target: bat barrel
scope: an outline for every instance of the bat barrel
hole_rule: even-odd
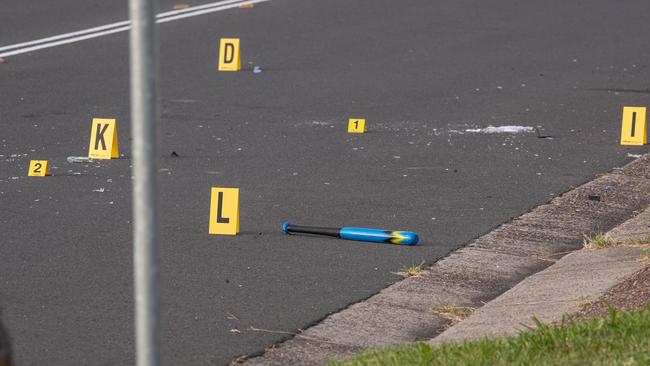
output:
[[[355,240],[402,245],[416,245],[419,240],[418,234],[414,232],[404,231],[397,231],[365,228],[349,227],[345,227],[340,230],[340,237],[344,239]]]

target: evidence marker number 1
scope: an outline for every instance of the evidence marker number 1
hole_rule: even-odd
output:
[[[282,229],[285,233],[290,235],[300,233],[327,236],[349,240],[363,241],[401,245],[417,245],[419,238],[416,232],[387,230],[368,228],[348,227],[337,228],[333,228],[306,226],[294,225],[287,222],[282,224]]]
[[[357,118],[350,118],[348,121],[348,133],[365,133],[366,131],[365,123],[365,119]]]

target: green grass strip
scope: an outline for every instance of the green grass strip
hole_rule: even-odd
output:
[[[650,303],[645,309],[631,312],[619,311],[611,307],[608,316],[581,322],[566,317],[560,325],[546,325],[536,320],[536,328],[512,337],[497,339],[483,339],[454,344],[444,344],[434,347],[422,342],[409,346],[367,351],[361,354],[341,362],[332,362],[331,366],[389,366],[472,365],[628,365],[650,365]]]

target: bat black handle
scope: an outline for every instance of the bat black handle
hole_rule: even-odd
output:
[[[282,226],[283,231],[288,234],[301,233],[319,235],[329,236],[337,238],[341,237],[340,236],[340,228],[331,228],[317,227],[294,225],[290,224],[286,221]]]

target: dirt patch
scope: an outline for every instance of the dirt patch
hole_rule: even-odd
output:
[[[11,349],[9,341],[9,337],[5,331],[1,322],[0,323],[0,366],[11,366],[12,362]]]
[[[589,319],[607,314],[610,305],[618,309],[631,310],[638,309],[645,306],[650,300],[650,264],[644,268],[638,271],[619,284],[610,289],[597,300],[589,304],[585,305],[577,315],[578,319]]]

